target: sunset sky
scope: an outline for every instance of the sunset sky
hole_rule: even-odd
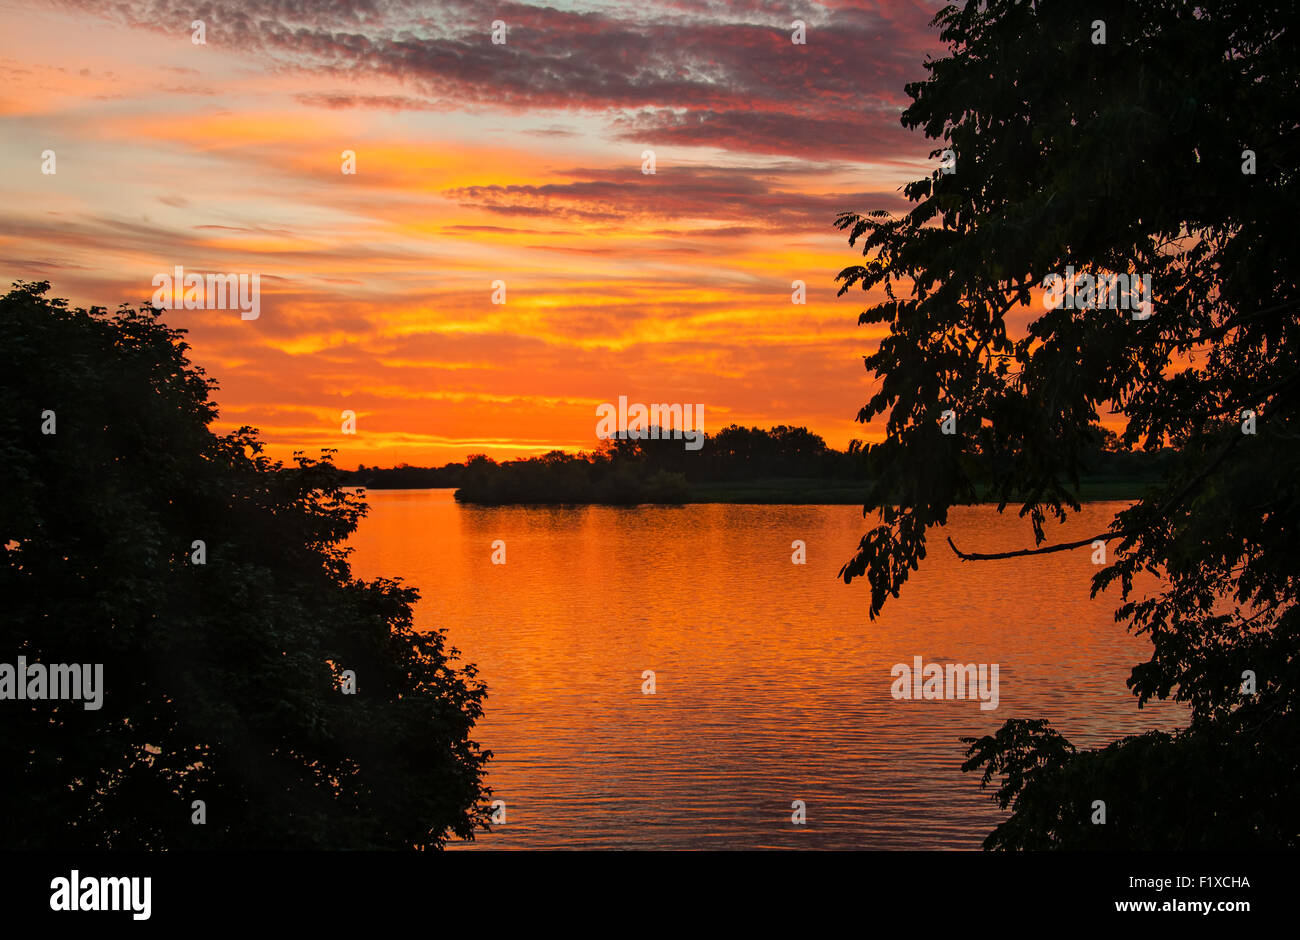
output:
[[[831,223],[840,210],[903,209],[900,186],[933,170],[932,143],[898,125],[906,82],[924,78],[923,60],[942,51],[930,21],[941,2],[709,2],[407,3],[376,0],[192,3],[127,1],[0,5],[0,272],[6,280],[51,280],[53,294],[83,305],[148,302],[154,276],[182,265],[186,271],[261,274],[261,317],[244,322],[237,311],[169,311],[166,322],[189,329],[193,360],[219,381],[220,431],[248,423],[260,429],[272,457],[336,446],[339,464],[439,464],[479,452],[498,458],[595,447],[596,405],[615,401],[702,403],[709,432],[731,423],[805,425],[836,447],[880,434],[853,421],[871,386],[861,362],[880,334],[856,325],[862,291],[836,299],[835,273],[859,257]],[[340,433],[341,410],[357,412],[357,435]],[[807,22],[807,45],[791,44],[792,20]],[[792,280],[807,282],[807,305],[791,304]],[[508,24],[507,44],[491,43],[492,21]],[[507,303],[493,306],[491,282],[506,281]],[[356,175],[342,174],[342,150],[356,151]],[[56,151],[57,174],[41,173],[44,150]],[[192,20],[204,20],[207,44],[192,43]],[[640,172],[645,149],[655,151],[656,174]]]

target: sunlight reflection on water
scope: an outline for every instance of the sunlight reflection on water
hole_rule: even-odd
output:
[[[354,572],[361,577],[398,576],[421,590],[417,626],[444,626],[466,660],[476,663],[491,692],[474,738],[494,753],[488,782],[507,805],[507,824],[477,838],[478,847],[751,848],[975,848],[1003,816],[960,766],[964,755],[959,736],[990,733],[1009,717],[1046,717],[1079,747],[1181,722],[1182,709],[1164,702],[1139,710],[1124,683],[1132,666],[1146,658],[1150,646],[1112,621],[1117,592],[1089,600],[1090,552],[962,564],[942,541],[947,534],[964,550],[996,551],[1033,545],[1026,523],[985,506],[957,508],[917,573],[874,624],[868,617],[866,582],[845,585],[835,576],[867,527],[859,509],[852,506],[460,507],[447,490],[369,491],[370,513],[352,540]],[[975,701],[896,701],[890,697],[891,666],[914,658],[1000,665],[999,709],[982,712]],[[1093,503],[1052,538],[1082,537],[1104,529],[1119,503]],[[791,825],[791,801],[807,804],[807,826]],[[491,565],[492,541],[506,540],[507,565]],[[795,538],[807,543],[807,565],[790,563]],[[657,694],[641,693],[644,669],[656,671]]]

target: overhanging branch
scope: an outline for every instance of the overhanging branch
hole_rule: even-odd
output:
[[[1103,533],[1086,539],[1036,548],[994,553],[966,553],[957,548],[951,537],[947,537],[947,542],[956,555],[963,561],[972,560],[993,560],[1052,553],[1071,550],[1092,544],[1097,541],[1105,541],[1125,537],[1128,532],[1117,532]]]
[[[1092,544],[1096,541],[1107,541],[1129,535],[1128,531],[1104,533],[1085,539],[1032,549],[1026,549],[997,553],[965,553],[958,549],[949,536],[947,542],[956,555],[963,560],[993,560],[1051,553],[1071,550]],[[1166,517],[1211,473],[1221,464],[1242,439],[1243,435],[1234,435],[1213,461],[1196,474],[1161,510],[1161,515]]]

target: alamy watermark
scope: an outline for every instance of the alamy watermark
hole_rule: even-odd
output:
[[[0,700],[82,700],[86,710],[98,710],[102,707],[103,693],[103,664],[54,664],[28,663],[25,656],[19,656],[16,664],[0,663]]]
[[[78,869],[72,869],[68,877],[57,877],[51,880],[50,908],[54,911],[130,911],[134,920],[148,920],[151,915],[151,877],[82,877]]]
[[[979,700],[981,711],[996,710],[999,700],[999,664],[967,664],[949,663],[945,665],[937,663],[923,664],[921,656],[915,656],[911,667],[904,663],[893,665],[890,674],[896,678],[891,687],[891,696],[896,700],[925,700],[958,699]]]
[[[1063,275],[1053,273],[1046,276],[1041,284],[1044,290],[1043,305],[1049,309],[1099,309],[1132,310],[1134,320],[1146,320],[1153,312],[1151,280],[1150,274],[1099,274],[1095,276],[1085,272],[1076,273],[1073,266],[1067,266]]]
[[[214,309],[218,310],[239,309],[243,320],[256,320],[260,315],[260,274],[185,274],[182,266],[176,266],[173,273],[158,273],[152,280],[152,286],[156,288],[150,304],[157,309]]]
[[[597,424],[596,434],[599,439],[623,438],[639,440],[654,439],[668,439],[685,440],[685,450],[698,451],[703,447],[703,404],[629,404],[626,396],[619,396],[617,408],[613,403],[602,403],[596,407]]]

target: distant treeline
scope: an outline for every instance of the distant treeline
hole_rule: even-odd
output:
[[[857,447],[843,452],[828,447],[822,438],[802,427],[746,428],[733,424],[708,437],[701,450],[688,450],[666,433],[642,439],[622,437],[605,441],[595,451],[570,454],[560,451],[500,463],[482,455],[433,469],[401,465],[395,468],[361,467],[349,474],[348,483],[375,489],[455,487],[459,501],[484,505],[588,503],[623,505],[716,501],[779,501],[784,491],[792,502],[853,502],[868,473],[864,454]],[[1170,455],[1167,450],[1153,453],[1121,451],[1112,433],[1099,430],[1097,447],[1089,463],[1089,479],[1135,486],[1158,478]],[[755,490],[758,480],[768,484]]]
[[[459,487],[462,482],[466,468],[464,463],[450,463],[440,467],[418,467],[402,464],[392,468],[368,467],[363,464],[354,471],[344,471],[347,485],[379,489],[415,489]]]
[[[823,439],[804,428],[777,427],[767,430],[732,425],[707,438],[701,450],[688,450],[666,432],[644,439],[621,438],[608,440],[592,453],[567,454],[561,451],[499,463],[483,455],[473,455],[467,461],[429,469],[402,464],[395,468],[361,467],[346,474],[348,484],[376,489],[457,487],[459,500],[486,503],[523,502],[599,502],[604,503],[683,502],[689,498],[689,483],[780,478],[851,480],[860,457],[828,448]]]
[[[557,450],[540,457],[498,463],[482,456],[470,457],[456,499],[466,502],[482,504],[525,503],[593,503],[632,505],[640,503],[682,503],[692,501],[692,484],[783,478],[827,480],[852,480],[860,457],[828,448],[823,439],[804,428],[780,426],[767,430],[730,425],[708,438],[699,450],[687,450],[682,441],[652,427],[647,438],[630,438],[624,435],[604,442],[595,452],[572,455]]]

